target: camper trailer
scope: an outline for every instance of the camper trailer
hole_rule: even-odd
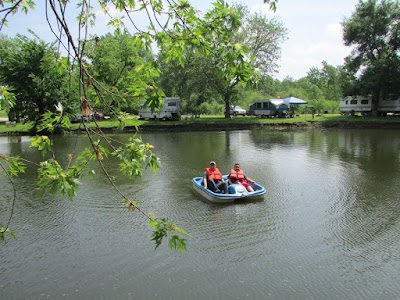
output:
[[[359,96],[347,96],[340,101],[339,108],[341,113],[346,114],[354,114],[355,112],[359,112],[364,113],[373,111],[372,110],[372,101],[371,97]]]
[[[378,104],[378,111],[382,114],[390,113],[399,114],[400,112],[400,98],[396,100],[381,100]]]
[[[151,111],[151,109],[145,105],[145,101],[142,101],[140,106],[138,110],[138,114],[140,119],[150,120],[151,119],[174,120],[181,120],[181,105],[179,97],[168,97],[163,99],[162,107],[158,110]]]
[[[289,114],[290,106],[290,105],[286,103],[283,99],[268,99],[264,100],[260,100],[255,102],[250,105],[249,110],[250,114],[253,115],[261,117],[285,117]]]
[[[351,114],[360,113],[364,115],[372,114],[373,109],[372,100],[371,96],[348,96],[340,100],[339,109],[342,114]],[[376,110],[379,114],[394,113],[400,113],[400,98],[396,100],[382,100],[378,102],[378,106]]]

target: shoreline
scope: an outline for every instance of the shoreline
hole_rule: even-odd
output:
[[[280,123],[232,123],[228,124],[220,123],[205,123],[162,125],[155,125],[155,124],[139,126],[139,132],[170,131],[194,132],[198,131],[239,130],[257,129],[262,128],[277,130],[301,130],[318,129],[322,130],[333,129],[400,129],[400,122],[392,122],[388,121],[378,122],[370,121],[358,122],[336,121],[314,121],[310,122]],[[129,132],[136,131],[135,127],[130,126],[125,128],[122,132]],[[117,132],[116,128],[103,128],[103,132]]]
[[[184,132],[213,131],[242,130],[256,129],[287,130],[308,130],[313,129],[324,130],[347,129],[400,129],[400,122],[383,120],[384,121],[313,121],[286,123],[256,123],[252,122],[246,123],[242,122],[234,123],[211,122],[207,123],[193,123],[169,124],[164,122],[160,125],[156,124],[147,124],[138,126],[138,132],[163,132],[161,131]],[[115,127],[107,128],[105,127],[100,129],[105,133],[125,133],[136,132],[136,126],[127,126],[121,131]],[[30,136],[27,132],[13,131],[0,133],[0,136]],[[71,130],[70,133],[75,134],[80,134],[84,132],[84,130]]]

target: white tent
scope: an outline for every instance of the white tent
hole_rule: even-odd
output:
[[[282,100],[287,104],[307,104],[308,102],[304,100],[300,99],[296,97],[289,97]]]

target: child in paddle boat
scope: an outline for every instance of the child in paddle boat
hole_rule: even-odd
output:
[[[203,175],[203,182],[204,186],[206,189],[208,188],[212,191],[216,193],[221,193],[221,190],[224,194],[228,194],[228,185],[223,178],[221,173],[219,169],[216,166],[216,165],[215,161],[211,161],[209,167],[210,168],[205,168],[205,171]]]
[[[235,163],[233,169],[231,169],[228,179],[229,184],[240,184],[246,188],[248,192],[254,192],[254,190],[252,187],[249,183],[254,183],[254,181],[245,175],[243,171],[240,167],[240,163]]]

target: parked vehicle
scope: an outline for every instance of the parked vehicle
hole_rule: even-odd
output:
[[[80,113],[75,115],[71,118],[71,123],[80,123],[83,118],[84,123],[85,122],[90,122],[94,120],[99,121],[97,120],[102,120],[105,118],[104,113],[100,112],[95,112],[87,116],[82,116]]]
[[[163,103],[161,108],[159,110],[153,111],[145,104],[145,101],[142,101],[140,106],[138,110],[139,118],[147,120],[152,119],[175,120],[181,120],[181,105],[179,97],[168,97],[163,99]]]
[[[231,106],[230,109],[230,115],[236,116],[241,115],[241,116],[245,116],[247,115],[247,111],[239,106]]]
[[[233,115],[235,116],[239,115],[246,116],[247,112],[247,111],[239,106],[235,106],[233,109]]]
[[[83,121],[84,122],[88,122],[92,121],[92,116],[82,116],[81,114],[77,114],[73,116],[70,121],[72,122],[70,123],[81,123],[82,119]]]
[[[260,100],[255,102],[250,105],[249,110],[249,114],[252,114],[256,116],[263,117],[285,117],[289,115],[290,105],[287,103],[282,99],[267,99],[263,100]]]
[[[372,97],[370,96],[365,96],[358,95],[354,96],[348,96],[342,99],[339,104],[339,109],[342,114],[351,114],[360,113],[364,115],[372,114],[373,110]],[[400,113],[400,98],[396,100],[382,100],[378,102],[376,110],[378,113],[383,115],[388,113],[392,113],[396,114]]]
[[[94,112],[92,115],[94,120],[101,120],[105,119],[105,117],[104,113],[100,112]]]

